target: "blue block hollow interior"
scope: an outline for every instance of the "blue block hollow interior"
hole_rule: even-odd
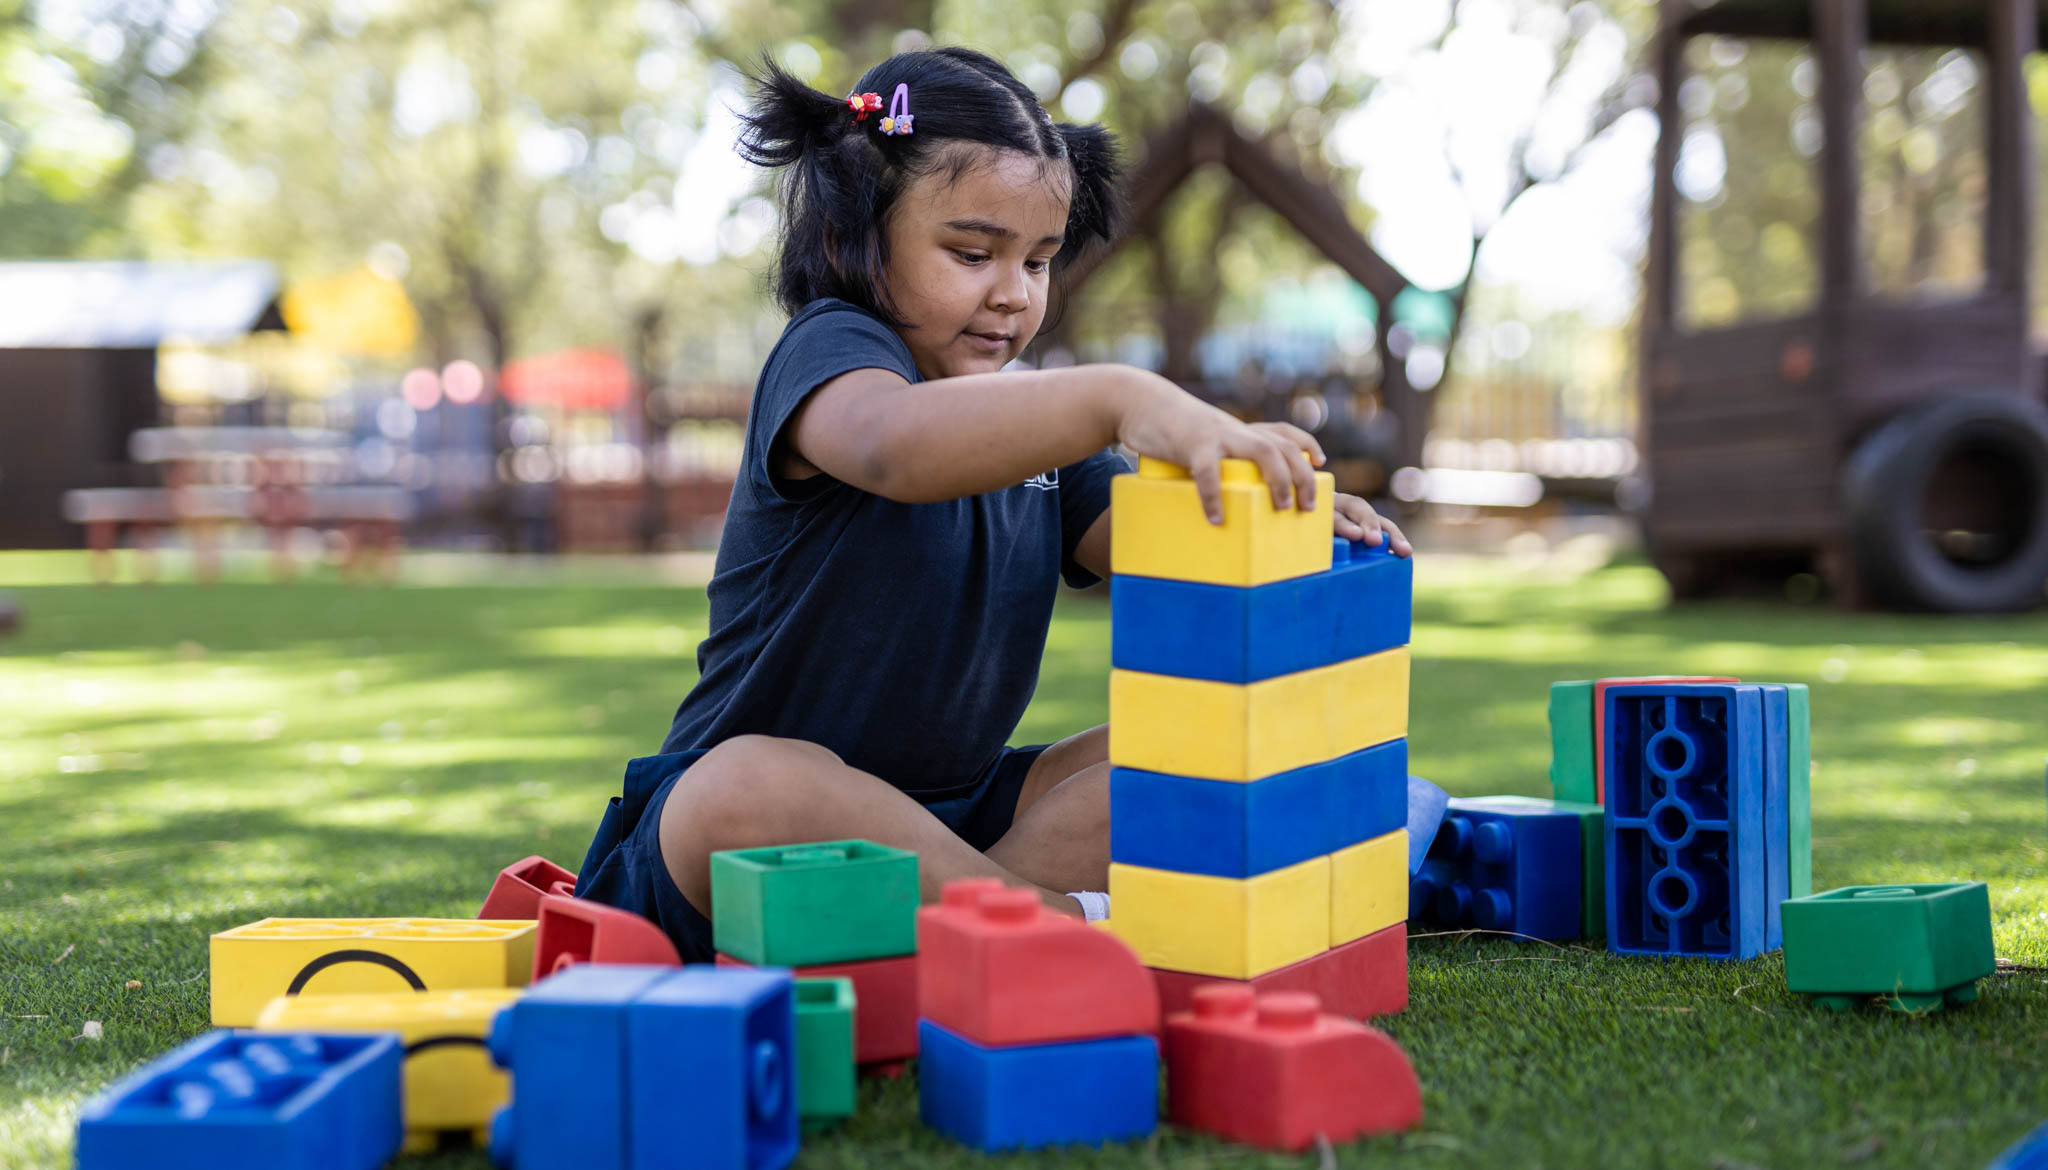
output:
[[[79,1170],[121,1170],[143,1166],[168,1170],[210,1170],[239,1165],[296,1170],[372,1170],[396,1155],[403,1137],[401,1085],[403,1049],[396,1034],[267,1033],[215,1030],[182,1045],[110,1087],[80,1110],[75,1159]]]
[[[1789,700],[1786,686],[1766,684],[1761,686],[1764,720],[1764,821],[1767,913],[1765,951],[1782,949],[1781,905],[1790,895],[1789,804]]]
[[[1745,959],[1763,953],[1768,938],[1768,841],[1765,830],[1765,730],[1761,688],[1753,685],[1647,684],[1607,689],[1603,750],[1607,784],[1605,817],[1609,948],[1617,952]]]
[[[1111,859],[1117,862],[1179,872],[1242,878],[1297,864],[1390,833],[1403,826],[1406,813],[1407,742],[1403,737],[1331,760],[1248,782],[1220,781],[1123,768],[1111,769]]]
[[[1409,836],[1409,871],[1412,876],[1419,872],[1429,848],[1439,830],[1448,807],[1449,798],[1444,789],[1421,777],[1410,775],[1407,780],[1407,829]]]
[[[490,1153],[495,1165],[521,1170],[573,1165],[590,1170],[632,1170],[680,1164],[702,1155],[701,1165],[768,1170],[788,1164],[796,1150],[793,984],[787,969],[582,964],[541,981],[495,1019],[488,1044],[495,1061],[512,1072],[513,1102],[494,1119]],[[541,1090],[521,1094],[522,1083]]]
[[[922,1121],[930,1128],[984,1152],[1130,1140],[1146,1136],[1157,1126],[1158,1044],[1151,1036],[1127,1036],[1045,1045],[983,1047],[931,1021],[921,1019],[918,1079]]]
[[[1120,574],[1112,580],[1112,663],[1119,669],[1243,684],[1341,662],[1408,644],[1412,611],[1412,561],[1393,555],[1387,541],[1372,549],[1360,542],[1336,541],[1331,570],[1254,587],[1223,586]]]
[[[1419,872],[1410,882],[1410,919],[1447,926],[1509,932],[1542,939],[1576,938],[1581,934],[1582,830],[1577,813],[1490,805],[1483,799],[1453,799]]]

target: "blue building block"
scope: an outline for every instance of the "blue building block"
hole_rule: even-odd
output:
[[[513,1101],[493,1121],[489,1155],[497,1166],[528,1170],[574,1165],[581,1170],[647,1170],[671,1166],[773,1170],[789,1163],[797,1145],[791,980],[787,970],[582,964],[539,982],[495,1020],[488,1043],[495,1062],[511,1071]]]
[[[1785,685],[1761,685],[1764,720],[1764,831],[1766,846],[1766,951],[1782,949],[1781,905],[1790,895],[1789,815],[1789,699]]]
[[[1449,798],[1445,790],[1421,777],[1410,775],[1408,779],[1407,814],[1407,827],[1409,843],[1409,871],[1411,876],[1419,872],[1429,848],[1438,833],[1448,807]]]
[[[188,1042],[113,1085],[81,1109],[75,1146],[78,1170],[215,1170],[229,1166],[263,1167],[267,1170],[373,1170],[397,1154],[403,1137],[401,1082],[404,1054],[397,1034],[258,1033],[216,1030]]]
[[[985,1048],[931,1021],[921,1019],[918,1079],[922,1121],[930,1128],[984,1152],[1130,1140],[1146,1136],[1157,1126],[1159,1049],[1152,1036],[1130,1036],[1043,1045]]]
[[[799,1145],[793,981],[788,969],[702,966],[686,967],[642,994],[628,1009],[629,1080],[637,1092],[629,1121],[630,1168],[637,1170],[689,1167],[775,1170],[793,1161]]]
[[[1767,750],[1763,689],[1751,684],[1640,684],[1607,689],[1602,750],[1607,781],[1606,844],[1609,949],[1616,952],[1746,959],[1764,953],[1769,936],[1770,844],[1774,838],[1783,852],[1783,830],[1771,836],[1766,827]]]
[[[1406,806],[1407,743],[1404,737],[1327,761],[1248,782],[1218,781],[1123,768],[1111,769],[1112,861],[1178,872],[1243,878],[1290,866],[1403,828]]]
[[[1988,1166],[1986,1170],[2048,1170],[2048,1123],[2044,1123],[2028,1133],[2021,1140],[2005,1150]]]
[[[1409,642],[1412,606],[1412,561],[1393,554],[1384,538],[1379,546],[1336,540],[1331,570],[1247,589],[1119,574],[1111,583],[1113,665],[1120,669],[1233,683],[1248,683],[1378,653]]]
[[[1577,814],[1508,803],[1492,804],[1483,799],[1449,799],[1447,812],[1421,869],[1410,882],[1410,918],[1446,926],[1503,931],[1544,939],[1577,938],[1581,933],[1581,826]]]

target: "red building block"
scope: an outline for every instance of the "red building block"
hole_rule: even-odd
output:
[[[578,876],[542,857],[534,854],[500,871],[477,917],[481,919],[503,919],[532,920],[538,917],[541,896],[548,894],[567,894],[572,892]],[[558,888],[565,883],[568,889]]]
[[[1717,676],[1626,676],[1595,680],[1593,689],[1594,747],[1594,761],[1596,802],[1604,804],[1604,762],[1606,753],[1604,731],[1605,693],[1610,686],[1644,683],[1701,683],[1732,684],[1739,683],[1740,679]]]
[[[1246,986],[1225,983],[1208,985],[1195,992],[1193,1011],[1173,1014],[1165,1025],[1164,1052],[1168,1073],[1170,1117],[1175,1124],[1266,1149],[1298,1151],[1311,1147],[1319,1133],[1333,1142],[1409,1129],[1418,1124],[1423,1113],[1419,1085],[1409,1059],[1391,1038],[1374,1028],[1322,1012],[1315,996],[1294,991],[1257,995]]]
[[[577,963],[638,964],[681,966],[681,959],[672,942],[656,924],[636,914],[586,899],[550,894],[540,897],[532,977],[535,982]]]
[[[856,1063],[865,1066],[905,1060],[918,1052],[919,956],[911,955],[844,963],[806,965],[792,968],[795,979],[842,977],[852,980],[855,992],[854,1037]],[[738,959],[719,953],[715,963],[725,966],[749,966]]]
[[[1408,1004],[1408,980],[1406,923],[1397,923],[1382,930],[1250,980],[1220,980],[1215,977],[1158,969],[1153,972],[1164,1016],[1190,1010],[1196,988],[1219,983],[1242,986],[1261,994],[1286,991],[1314,993],[1328,1012],[1360,1020],[1403,1011]]]
[[[1035,891],[1003,888],[995,881],[969,881],[946,885],[940,904],[919,910],[920,1015],[984,1047],[1032,1045],[1157,1032],[1159,1021],[1158,994],[1150,974],[1129,947],[1109,933],[1044,907]]]

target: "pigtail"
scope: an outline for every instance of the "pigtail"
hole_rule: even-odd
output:
[[[772,57],[763,56],[758,71],[750,75],[753,86],[753,101],[741,117],[742,129],[738,139],[738,151],[748,162],[772,169],[800,162],[807,153],[831,147],[844,123],[845,103],[806,84],[783,69]]]
[[[1066,234],[1068,246],[1055,256],[1055,268],[1063,270],[1091,247],[1109,242],[1122,228],[1124,217],[1123,166],[1115,135],[1099,124],[1057,123],[1054,128],[1063,141],[1075,177]]]
[[[836,296],[868,308],[894,324],[894,312],[874,275],[881,270],[880,237],[874,229],[883,163],[867,136],[856,131],[845,101],[808,86],[765,55],[754,74],[752,102],[742,115],[737,151],[753,165],[782,169],[780,246],[772,280],[777,301],[792,316],[818,296]]]

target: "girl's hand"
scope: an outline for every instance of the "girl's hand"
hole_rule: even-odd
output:
[[[1347,540],[1361,540],[1371,547],[1380,546],[1383,532],[1395,555],[1406,558],[1412,555],[1412,546],[1396,524],[1390,520],[1377,514],[1368,502],[1358,497],[1340,493],[1335,495],[1333,503],[1335,536]]]
[[[1210,524],[1223,523],[1220,460],[1229,457],[1255,461],[1271,491],[1275,509],[1314,510],[1316,489],[1315,470],[1326,458],[1315,438],[1299,428],[1285,423],[1248,424],[1198,399],[1163,377],[1128,366],[1128,381],[1119,397],[1116,439],[1138,453],[1188,468]]]

